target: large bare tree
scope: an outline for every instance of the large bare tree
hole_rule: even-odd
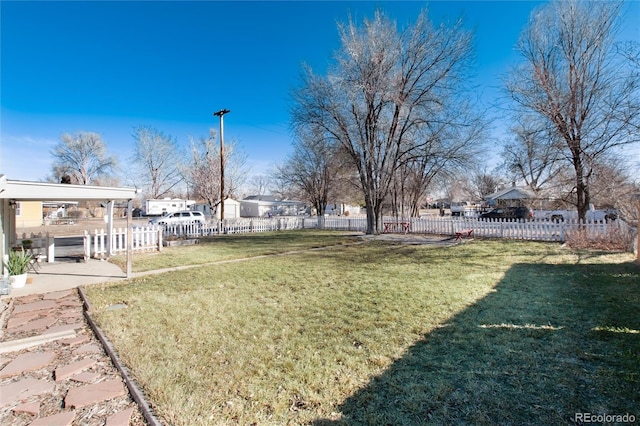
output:
[[[116,157],[108,154],[104,143],[99,134],[91,132],[78,132],[74,135],[66,133],[61,136],[61,141],[52,149],[51,154],[54,159],[52,166],[53,177],[57,181],[85,185],[91,184],[94,179],[101,177],[107,177],[114,172],[117,162]]]
[[[137,166],[135,172],[135,185],[142,187],[148,198],[156,199],[170,195],[183,180],[181,172],[181,164],[183,160],[177,141],[170,136],[166,135],[154,128],[145,126],[138,126],[133,134],[134,142],[134,150],[132,158],[133,163]]]
[[[580,219],[584,220],[591,201],[591,187],[594,167],[599,158],[624,145],[638,142],[640,115],[639,95],[640,79],[636,65],[617,51],[615,41],[618,19],[622,6],[620,2],[600,1],[556,0],[535,11],[521,37],[517,48],[525,61],[511,73],[507,83],[507,89],[516,105],[545,119],[563,142],[561,154],[572,165],[575,175],[575,184],[572,194]]]
[[[346,150],[357,170],[366,205],[368,234],[380,232],[382,207],[397,169],[408,152],[419,148],[424,141],[416,137],[438,111],[447,106],[444,102],[450,93],[460,87],[471,49],[471,35],[463,29],[460,21],[450,27],[443,25],[433,26],[424,10],[415,23],[400,31],[381,11],[358,27],[353,20],[339,26],[342,48],[337,52],[335,65],[325,77],[317,76],[309,69],[305,70],[301,87],[294,92],[293,124],[297,127],[319,127]]]

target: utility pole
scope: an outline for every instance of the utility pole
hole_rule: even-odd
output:
[[[222,109],[220,111],[212,113],[214,116],[218,116],[220,120],[220,221],[222,222],[224,219],[224,131],[223,116],[231,111],[230,110]]]

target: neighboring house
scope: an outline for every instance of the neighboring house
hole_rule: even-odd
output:
[[[16,201],[12,206],[15,213],[15,223],[17,229],[24,228],[41,226],[43,223],[43,203],[39,201]]]
[[[336,204],[338,203],[330,203],[326,205],[325,214],[330,215],[350,215],[348,214],[356,215],[361,214],[361,208],[358,206],[354,206],[342,203]]]
[[[532,201],[536,199],[536,195],[530,190],[524,187],[517,187],[515,184],[510,187],[505,188],[492,194],[486,195],[485,200],[490,207],[510,207],[527,206]]]
[[[225,219],[232,219],[240,217],[240,202],[236,200],[228,198],[224,202],[224,213]],[[209,204],[205,203],[195,203],[190,206],[190,210],[194,211],[198,211],[203,213],[208,220],[213,218],[220,219],[220,210],[218,207],[217,211],[211,208]]]
[[[52,201],[46,201],[42,203],[43,212],[43,216],[46,224],[46,220],[54,220],[60,218],[65,218],[69,216],[69,208],[77,208],[79,202],[67,201],[60,201],[56,202]]]
[[[293,216],[303,214],[307,211],[307,204],[301,201],[287,200],[283,200],[276,196],[263,196],[250,196],[240,201],[240,217],[258,217],[281,216]],[[225,217],[226,215],[226,206],[225,208]]]
[[[226,219],[241,218],[241,203],[238,201],[230,198],[224,199],[224,218]],[[214,216],[218,219],[220,218],[220,208],[218,208]]]
[[[214,215],[214,211],[209,204],[205,203],[195,203],[190,206],[190,210],[194,211],[198,211],[203,213],[207,219],[211,219]],[[225,205],[225,214],[226,212],[226,203]]]

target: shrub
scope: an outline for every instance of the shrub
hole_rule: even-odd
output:
[[[30,261],[31,261],[31,255],[27,253],[23,250],[17,251],[11,251],[9,254],[8,261],[4,263],[4,265],[10,275],[19,275],[27,273]]]
[[[566,244],[572,248],[581,249],[613,250],[618,251],[633,251],[634,243],[634,237],[627,233],[623,235],[618,229],[613,229],[605,235],[599,234],[591,235],[583,229],[566,232]]]

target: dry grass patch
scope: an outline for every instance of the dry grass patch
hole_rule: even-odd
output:
[[[200,268],[138,279],[119,285],[88,288],[97,319],[144,390],[161,419],[168,424],[354,424],[495,423],[568,422],[575,411],[628,410],[638,406],[640,349],[636,334],[624,330],[640,330],[637,312],[640,290],[638,271],[627,255],[590,256],[559,249],[558,245],[514,242],[479,241],[446,249],[373,243]],[[108,306],[123,302],[128,308],[110,311]]]
[[[137,253],[133,255],[132,268],[134,272],[141,272],[187,265],[199,265],[219,261],[282,253],[299,250],[358,242],[360,240],[357,234],[340,231],[297,230],[293,231],[224,235],[200,238],[200,243],[196,245],[175,247],[164,247],[162,252]],[[124,270],[126,266],[126,257],[121,255],[111,257],[110,261],[116,264]]]
[[[633,252],[634,242],[638,237],[630,232],[622,233],[619,228],[610,227],[607,233],[603,234],[599,233],[593,234],[584,229],[580,229],[567,232],[566,239],[566,244],[575,249],[609,250],[614,251],[622,251]]]

